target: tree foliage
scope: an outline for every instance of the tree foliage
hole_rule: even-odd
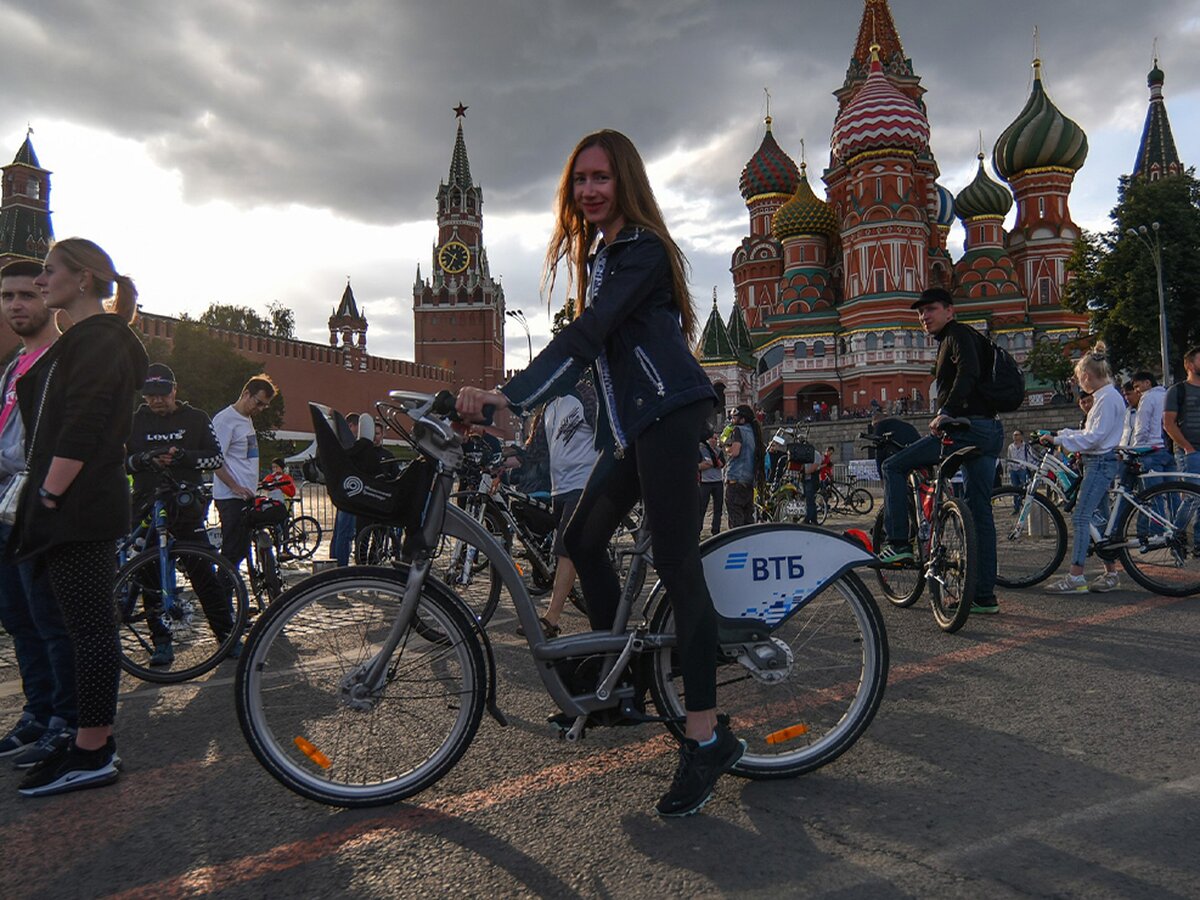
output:
[[[259,336],[283,339],[295,339],[295,325],[294,312],[277,301],[269,304],[267,317],[262,316],[249,307],[230,304],[212,303],[196,320],[205,325]]]
[[[1122,179],[1117,206],[1109,213],[1114,228],[1102,234],[1085,233],[1078,243],[1069,265],[1073,276],[1066,286],[1064,302],[1075,311],[1091,313],[1094,326],[1108,346],[1115,370],[1149,369],[1157,371],[1161,366],[1157,280],[1152,254],[1138,238],[1127,235],[1128,230],[1159,223],[1170,360],[1173,372],[1163,378],[1168,382],[1182,373],[1182,350],[1200,343],[1200,185],[1193,171],[1152,182],[1136,179]]]
[[[1039,380],[1051,384],[1059,394],[1068,394],[1069,383],[1073,373],[1074,365],[1068,348],[1054,340],[1047,338],[1035,342],[1034,346],[1026,357],[1025,366],[1032,375]]]
[[[574,320],[576,311],[576,303],[574,298],[567,298],[563,306],[555,313],[553,317],[551,330],[552,336],[556,336],[559,332]]]

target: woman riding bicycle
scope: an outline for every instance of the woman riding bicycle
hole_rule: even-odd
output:
[[[563,261],[578,298],[576,316],[523,371],[495,392],[466,387],[459,391],[458,408],[463,417],[477,417],[486,405],[522,412],[570,390],[587,364],[592,364],[602,403],[596,428],[599,456],[565,534],[566,550],[576,565],[594,630],[611,629],[621,587],[606,550],[609,539],[640,496],[650,531],[656,570],[672,601],[686,696],[686,734],[675,779],[656,807],[661,815],[678,816],[694,813],[707,801],[719,776],[737,763],[746,747],[716,714],[717,619],[702,570],[698,540],[700,513],[695,471],[696,446],[717,398],[709,380],[689,349],[697,326],[685,279],[686,259],[669,234],[637,150],[625,135],[607,129],[587,136],[576,146],[560,178],[554,231],[547,254],[543,285],[552,294],[557,268]]]
[[[1076,363],[1075,373],[1081,389],[1091,395],[1093,400],[1082,429],[1062,429],[1053,438],[1045,437],[1042,443],[1051,443],[1065,450],[1081,454],[1084,474],[1072,516],[1074,530],[1070,572],[1046,588],[1049,593],[1102,592],[1115,590],[1120,586],[1116,560],[1104,562],[1105,571],[1089,585],[1083,574],[1089,544],[1092,516],[1101,506],[1118,471],[1119,464],[1115,452],[1124,430],[1126,407],[1121,393],[1113,383],[1103,343],[1099,343]]]

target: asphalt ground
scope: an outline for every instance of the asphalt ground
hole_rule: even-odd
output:
[[[198,682],[165,688],[123,679],[117,732],[124,773],[113,786],[48,799],[17,796],[18,773],[0,769],[0,897],[83,897],[473,896],[1168,897],[1200,897],[1200,731],[1196,656],[1200,601],[1152,596],[1127,587],[1109,594],[1056,597],[1030,591],[1001,591],[1001,615],[973,617],[957,636],[940,633],[925,602],[906,610],[886,606],[892,668],[881,710],[865,736],[839,760],[814,773],[789,781],[755,782],[726,777],[701,815],[662,821],[651,810],[674,768],[674,744],[658,726],[592,731],[581,745],[562,744],[543,720],[551,710],[507,608],[502,607],[489,629],[496,646],[505,729],[485,717],[473,745],[446,779],[411,802],[362,812],[331,809],[294,796],[261,770],[242,740],[234,712],[231,661]],[[14,720],[20,708],[19,684],[5,669],[0,674],[0,724]]]

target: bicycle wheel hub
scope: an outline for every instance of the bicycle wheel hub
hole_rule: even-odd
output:
[[[372,693],[364,680],[367,674],[367,669],[361,666],[343,677],[339,684],[339,695],[343,704],[350,709],[358,711],[371,711],[378,702],[378,697]]]
[[[766,684],[780,683],[789,677],[794,663],[794,657],[790,646],[781,639],[772,637],[766,641],[753,644],[744,645],[737,661],[742,664],[756,680]]]

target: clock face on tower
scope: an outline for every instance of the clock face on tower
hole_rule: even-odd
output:
[[[458,274],[466,269],[470,261],[470,250],[465,244],[456,240],[449,240],[439,249],[437,258],[439,264],[444,271],[450,274]]]

